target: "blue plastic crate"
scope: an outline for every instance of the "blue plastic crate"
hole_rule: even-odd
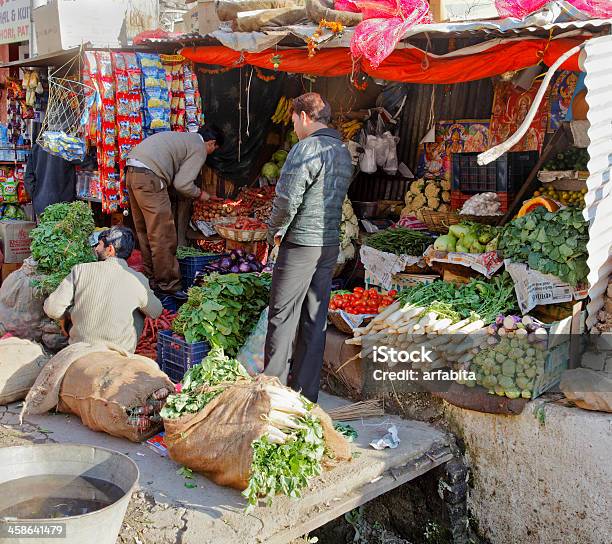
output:
[[[182,300],[180,301],[171,295],[166,295],[162,297],[161,296],[160,301],[164,309],[174,313],[178,312],[179,308],[185,302]]]
[[[157,354],[157,361],[162,371],[166,373],[174,383],[181,381],[186,371],[202,361],[208,353],[210,348],[207,342],[188,343],[184,338],[177,336],[173,336],[172,331],[160,331],[158,335]]]
[[[179,262],[182,281],[182,286],[185,291],[193,285],[196,273],[200,271],[208,264],[222,257],[222,255],[215,255],[191,257],[186,257],[178,260]]]

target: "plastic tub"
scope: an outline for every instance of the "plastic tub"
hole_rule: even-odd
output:
[[[132,494],[138,482],[139,472],[137,465],[126,455],[108,449],[78,444],[43,444],[0,448],[0,485],[3,491],[0,501],[0,512],[11,506],[15,501],[10,482],[15,481],[14,489],[22,478],[51,478],[56,477],[64,481],[86,478],[110,484],[119,488],[120,496],[110,504],[98,510],[75,516],[40,519],[21,519],[17,522],[8,522],[0,518],[0,543],[13,544],[57,544],[61,542],[65,544],[81,544],[91,542],[98,544],[115,544]],[[33,526],[64,526],[64,537],[50,537],[49,533],[39,533],[40,536],[20,536],[8,533],[9,527],[18,524],[22,526],[29,524]],[[76,500],[87,499],[87,489],[77,489],[76,493],[67,497]],[[42,500],[45,496],[37,486],[32,487],[40,492],[31,500]]]

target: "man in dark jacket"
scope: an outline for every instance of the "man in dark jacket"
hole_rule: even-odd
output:
[[[280,246],[273,274],[269,311],[269,319],[265,350],[265,374],[279,377],[312,401],[317,402],[325,344],[326,320],[333,272],[336,265],[339,249],[339,232],[343,202],[346,196],[353,172],[351,157],[338,132],[327,127],[331,117],[331,106],[316,93],[308,93],[293,100],[294,113],[292,118],[295,131],[300,141],[291,150],[284,165],[278,182],[269,229],[269,242]]]
[[[50,154],[38,144],[34,144],[31,154],[27,162],[24,178],[25,188],[32,198],[34,212],[38,217],[49,205],[61,202],[73,202],[76,198],[76,173],[74,164],[58,156]]]

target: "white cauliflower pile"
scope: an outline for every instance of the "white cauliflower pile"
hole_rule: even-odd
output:
[[[405,196],[405,206],[401,214],[402,216],[413,215],[417,211],[421,209],[426,208],[436,211],[450,211],[451,190],[451,185],[450,181],[445,179],[433,180],[418,179],[412,182],[408,191]]]
[[[342,218],[340,228],[340,252],[338,258],[338,263],[341,264],[355,257],[355,247],[353,243],[359,237],[359,227],[358,220],[355,214],[351,203],[349,199],[345,197],[342,210]]]

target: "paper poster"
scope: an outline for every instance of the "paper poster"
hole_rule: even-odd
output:
[[[578,80],[579,74],[572,71],[560,71],[555,74],[550,86],[550,97],[549,101],[550,107],[549,113],[548,132],[553,133],[557,131],[563,121],[565,121],[571,104]]]
[[[563,303],[586,298],[589,288],[575,288],[552,275],[546,274],[530,269],[527,265],[513,262],[506,260],[504,264],[514,282],[516,297],[521,311],[524,315],[537,306]]]
[[[451,159],[452,153],[482,152],[489,148],[489,120],[465,120],[461,121],[441,121],[436,124],[436,130],[435,143],[425,143],[418,170],[418,177],[424,177],[428,179],[451,179]]]
[[[400,256],[390,253],[383,252],[365,245],[360,248],[360,257],[365,269],[377,280],[376,284],[387,290],[391,289],[393,275],[399,272],[403,272],[407,266],[423,263],[424,268],[424,262],[422,257],[402,255]]]

